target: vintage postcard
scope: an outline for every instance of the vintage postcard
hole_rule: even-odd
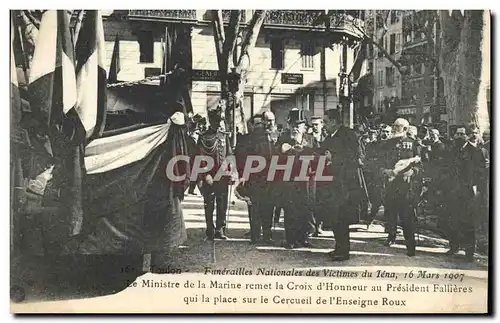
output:
[[[10,309],[12,313],[484,313],[492,312],[489,286],[490,152],[490,10],[147,10],[11,10],[11,116]]]

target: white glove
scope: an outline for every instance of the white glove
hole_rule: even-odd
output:
[[[292,149],[292,146],[290,144],[286,143],[284,143],[281,148],[283,154],[284,153],[285,153],[291,149]]]

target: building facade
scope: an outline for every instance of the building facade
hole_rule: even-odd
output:
[[[383,116],[380,119],[390,122],[397,116],[404,117],[414,124],[431,124],[439,126],[447,122],[447,118],[444,100],[443,81],[435,67],[438,60],[439,28],[433,11],[421,10],[391,10],[384,23],[385,16],[382,11],[365,11],[365,23],[374,27],[369,31],[372,38],[378,45],[369,44],[366,49],[366,56],[368,67],[367,78],[369,82],[364,82],[359,104],[359,108],[375,116]],[[387,53],[395,61],[401,65],[405,73],[401,73],[387,57]],[[383,48],[386,53],[378,48]]]
[[[288,111],[293,108],[305,109],[307,116],[317,115],[322,116],[327,109],[339,107],[342,96],[340,92],[340,74],[343,68],[348,71],[352,68],[354,57],[353,45],[360,39],[347,28],[337,25],[328,31],[323,25],[316,25],[315,20],[319,15],[319,11],[272,10],[267,13],[255,47],[250,54],[250,65],[245,89],[244,104],[245,119],[267,110],[275,112],[278,124],[285,125]],[[190,87],[193,112],[205,115],[207,108],[217,103],[220,98],[220,81],[212,26],[206,10],[129,10],[116,11],[105,19],[104,24],[107,52],[106,57],[109,68],[115,39],[119,37],[121,70],[117,78],[122,81],[132,81],[159,74],[170,68],[164,66],[168,52],[166,44],[174,39],[181,48],[175,60],[190,71],[191,78]],[[247,9],[242,16],[243,30],[253,13]],[[229,22],[229,11],[223,11],[224,22]],[[352,124],[352,114],[346,117]]]

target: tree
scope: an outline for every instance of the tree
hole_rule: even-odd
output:
[[[441,47],[439,64],[444,80],[444,93],[449,116],[452,123],[466,125],[473,124],[479,127],[482,131],[489,130],[489,122],[487,106],[487,89],[489,85],[490,71],[490,12],[485,10],[465,10],[464,12],[443,10],[438,12],[441,28]]]
[[[250,52],[255,46],[257,38],[266,15],[266,10],[255,10],[251,19],[248,23],[244,31],[245,33],[241,41],[241,45],[238,44],[238,39],[243,31],[241,27],[243,10],[231,10],[229,22],[226,28],[224,25],[222,10],[211,10],[210,12],[213,29],[216,52],[221,81],[221,98],[227,101],[226,115],[232,116],[237,112],[232,110],[233,100],[235,100],[243,120],[242,126],[245,127],[243,107],[243,95],[250,64]],[[230,87],[230,79],[231,71],[240,77],[236,80],[237,84],[234,89]],[[233,130],[236,125],[229,122]]]

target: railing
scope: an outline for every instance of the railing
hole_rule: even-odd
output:
[[[196,10],[129,10],[129,17],[136,17],[159,18],[170,18],[190,20],[197,20],[197,15]]]
[[[231,11],[232,10],[222,10],[222,14],[223,20],[224,23],[228,23],[230,21]],[[246,21],[246,11],[244,10],[243,9],[242,14],[240,19],[240,23],[245,23]]]
[[[267,10],[264,22],[264,26],[274,26],[280,28],[300,28],[326,30],[326,26],[323,20],[320,19],[321,15],[324,14],[324,10]],[[168,19],[190,20],[194,21],[199,20],[209,20],[209,16],[208,11],[200,17],[197,16],[197,10],[148,10],[128,10],[128,16],[132,18],[145,18]],[[331,15],[329,23],[331,30],[344,30],[352,31],[352,18],[348,19],[343,18],[348,14],[351,15],[351,12],[339,10],[336,14]],[[228,24],[231,14],[231,10],[222,10],[223,21]],[[248,21],[247,13],[244,9],[242,13],[240,22],[244,23]]]
[[[306,26],[313,27],[316,21],[319,17],[322,11],[320,10],[270,10],[266,12],[264,24],[269,25],[276,25],[299,26]],[[319,28],[324,27],[324,25],[323,24],[316,26]]]

